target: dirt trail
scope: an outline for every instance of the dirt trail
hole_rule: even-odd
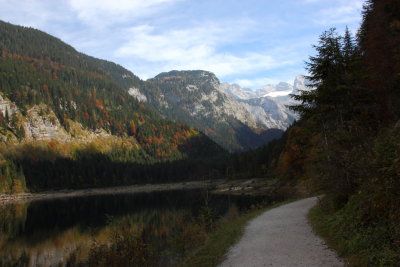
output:
[[[313,197],[294,202],[268,211],[249,222],[245,230],[245,233],[241,240],[229,250],[226,260],[220,265],[221,267],[242,266],[250,267],[261,266],[284,266],[293,267],[297,266],[312,267],[327,267],[346,266],[344,262],[338,258],[336,254],[326,246],[324,242],[313,233],[306,217],[309,209],[317,203],[317,198]]]

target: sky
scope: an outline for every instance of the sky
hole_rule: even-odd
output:
[[[292,83],[295,76],[301,74],[307,74],[304,63],[314,52],[312,45],[317,45],[319,34],[333,27],[342,34],[346,26],[355,34],[360,25],[363,0],[168,0],[0,0],[0,20],[15,24],[37,28],[59,38],[83,53],[118,63],[143,79],[151,78],[159,73],[174,70],[207,70],[215,73],[221,82],[236,83],[243,87],[258,89],[267,84],[276,84],[281,81]]]

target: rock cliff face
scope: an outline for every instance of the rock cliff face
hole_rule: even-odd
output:
[[[261,97],[242,101],[242,103],[251,114],[256,121],[257,125],[262,128],[272,128],[284,130],[289,127],[296,117],[294,113],[289,110],[285,105],[277,101],[270,97]]]
[[[224,82],[225,83],[221,83],[218,89],[222,92],[233,98],[237,100],[245,100],[259,97],[258,91],[247,88],[243,88],[239,86],[241,85],[236,84],[232,84]]]
[[[34,106],[27,111],[26,122],[23,123],[24,131],[26,140],[49,140],[56,139],[60,141],[66,142],[71,140],[71,135],[67,133],[60,123],[57,117],[52,110],[42,103],[41,105]]]
[[[130,89],[129,87],[128,93],[132,96],[136,98],[139,102],[147,102],[147,97],[143,94],[142,94],[138,88],[132,87]]]
[[[19,111],[16,105],[7,99],[4,99],[0,94],[0,111],[2,114],[4,118],[8,116],[12,116]]]
[[[103,129],[99,129],[92,131],[84,128],[80,123],[69,120],[67,121],[69,131],[62,125],[52,109],[45,104],[35,105],[27,110],[24,116],[16,104],[4,97],[0,96],[0,112],[5,123],[3,127],[0,127],[2,141],[19,141],[28,142],[38,140],[50,141],[55,140],[63,142],[68,142],[72,141],[77,142],[87,142],[95,139],[99,137],[110,137],[113,136]]]

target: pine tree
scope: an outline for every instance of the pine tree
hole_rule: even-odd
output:
[[[290,107],[295,111],[299,112],[303,118],[313,118],[319,120],[327,121],[327,115],[334,115],[334,110],[340,100],[340,96],[337,92],[343,70],[343,57],[341,49],[341,41],[342,37],[338,36],[335,29],[331,29],[325,32],[320,36],[319,45],[315,45],[314,47],[318,54],[309,58],[310,62],[306,62],[307,68],[310,74],[307,78],[313,83],[310,85],[316,89],[309,91],[301,91],[299,95],[291,95],[294,99],[303,102],[299,105],[297,105]]]

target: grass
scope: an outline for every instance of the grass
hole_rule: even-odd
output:
[[[364,218],[358,216],[357,208],[359,207],[358,201],[353,200],[341,209],[336,211],[330,210],[325,210],[321,205],[317,205],[311,209],[308,216],[311,224],[316,234],[322,237],[330,247],[337,251],[339,256],[344,258],[350,266],[355,267],[374,266],[391,267],[399,266],[400,258],[400,251],[399,246],[396,241],[396,230],[400,225],[399,221],[395,225],[387,223],[384,218],[379,217],[370,222],[365,222]]]
[[[263,212],[294,201],[298,199],[291,199],[271,205],[267,207],[251,211],[240,216],[234,220],[225,223],[210,235],[207,241],[193,253],[187,257],[180,265],[182,267],[190,266],[203,267],[209,267],[216,266],[224,260],[226,254],[231,246],[238,242],[243,235],[246,224],[252,219],[262,214]]]
[[[327,213],[322,210],[321,206],[317,204],[317,205],[312,208],[311,209],[308,214],[308,218],[311,225],[315,233],[319,236],[324,239],[328,246],[335,250],[337,252],[339,252],[339,244],[338,240],[334,238],[334,235],[332,235],[331,224],[333,220],[333,217],[328,215]],[[342,253],[338,253],[339,255]]]

